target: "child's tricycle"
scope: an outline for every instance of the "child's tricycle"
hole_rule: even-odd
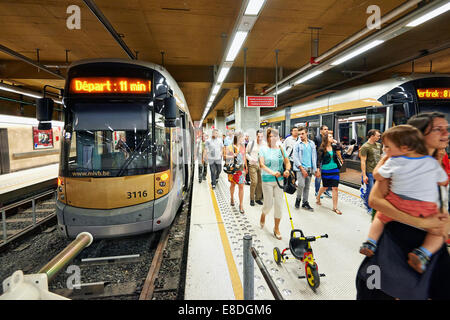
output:
[[[275,247],[273,250],[274,259],[277,264],[281,264],[281,262],[285,262],[288,258],[286,251],[290,250],[293,256],[297,259],[304,263],[305,269],[305,276],[299,276],[299,278],[306,278],[309,285],[314,292],[319,287],[320,283],[320,277],[326,274],[319,274],[318,270],[318,266],[314,259],[313,252],[311,247],[310,242],[314,241],[320,238],[328,238],[327,234],[320,236],[311,236],[305,237],[301,229],[292,229],[290,235],[289,248],[285,248],[281,253],[279,248]],[[295,233],[300,233],[300,237],[296,237]]]

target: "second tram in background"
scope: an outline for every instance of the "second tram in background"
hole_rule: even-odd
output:
[[[79,61],[70,66],[64,93],[64,125],[58,186],[57,211],[59,229],[65,235],[71,238],[84,231],[88,231],[96,238],[106,238],[131,235],[160,230],[169,226],[183,201],[188,196],[193,176],[193,124],[183,94],[175,81],[163,67],[150,63],[113,59]]]
[[[325,125],[332,131],[335,138],[345,146],[350,145],[353,139],[357,146],[356,150],[366,141],[367,132],[371,129],[378,129],[382,132],[393,126],[406,123],[410,117],[421,112],[439,111],[445,113],[449,121],[450,109],[450,75],[425,75],[415,74],[407,76],[394,78],[332,93],[321,96],[309,101],[278,111],[262,114],[260,118],[264,125],[277,128],[282,136],[288,135],[291,127],[295,125],[307,126],[309,136],[318,136],[320,125]],[[341,175],[341,182],[353,187],[359,187],[361,178],[359,157],[355,151],[351,158],[345,160],[344,171]],[[286,123],[286,114],[290,120]]]

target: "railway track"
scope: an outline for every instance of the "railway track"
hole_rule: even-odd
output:
[[[49,226],[56,224],[54,190],[51,189],[20,200],[0,207],[1,218],[0,221],[0,252],[8,249],[15,242],[34,233],[41,231]]]
[[[160,232],[125,238],[97,240],[86,248],[59,274],[49,284],[49,291],[76,300],[136,300],[183,299],[187,256],[187,246],[190,206],[191,199],[180,208],[174,221],[170,227]],[[9,243],[8,249],[0,253],[0,281],[4,280],[16,270],[21,269],[26,274],[38,273],[39,269],[66,247],[71,241],[60,236],[54,226],[41,227],[42,232]]]

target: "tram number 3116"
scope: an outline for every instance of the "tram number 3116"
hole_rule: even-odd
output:
[[[142,191],[134,192],[127,192],[127,199],[136,198],[144,198],[148,196],[147,192],[145,189],[144,191],[140,192]]]

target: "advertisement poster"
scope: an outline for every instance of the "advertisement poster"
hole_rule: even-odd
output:
[[[34,150],[38,149],[53,148],[53,134],[52,129],[48,130],[38,130],[38,128],[37,127],[33,127],[33,148]]]

